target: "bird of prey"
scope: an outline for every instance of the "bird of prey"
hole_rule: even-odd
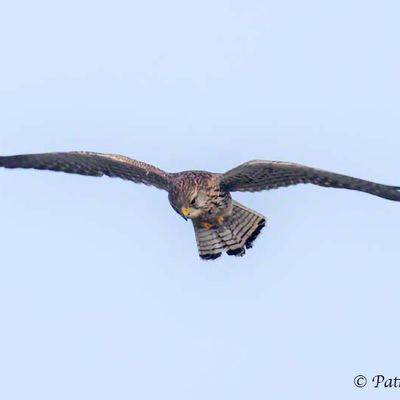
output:
[[[79,151],[5,156],[0,156],[0,166],[7,168],[28,168],[57,171],[92,176],[101,176],[105,175],[154,186],[168,192],[169,201],[174,210],[186,220],[191,219],[194,228],[199,254],[202,259],[217,259],[224,251],[229,255],[242,256],[249,249],[266,224],[265,217],[232,199],[231,192],[253,192],[278,188],[303,183],[309,183],[325,187],[350,189],[364,192],[390,200],[400,201],[400,187],[389,186],[294,163],[277,161],[253,160],[240,165],[224,173],[215,173],[204,171],[186,171],[175,173],[169,173],[153,166],[121,155]]]

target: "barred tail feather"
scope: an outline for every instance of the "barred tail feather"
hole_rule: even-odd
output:
[[[231,232],[232,237],[236,239],[236,244],[231,244],[228,240],[227,245],[227,255],[238,255],[240,256],[245,254],[245,249],[249,249],[253,247],[253,243],[265,226],[266,222],[266,218],[262,215],[250,209],[235,201],[233,201],[233,208],[231,217],[227,220],[225,226],[224,224],[225,229]]]
[[[233,200],[233,207],[231,216],[227,217],[222,225],[208,229],[203,228],[194,224],[196,239],[200,257],[207,260],[219,258],[224,250],[228,255],[243,256],[246,250],[251,248],[254,241],[266,224],[266,220],[264,216],[246,207]]]
[[[207,229],[199,227],[194,224],[196,240],[200,257],[205,260],[212,260],[220,257],[224,249],[224,243],[219,235],[218,230],[215,228]]]

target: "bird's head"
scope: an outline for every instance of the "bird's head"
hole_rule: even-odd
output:
[[[190,219],[195,219],[205,212],[207,212],[209,207],[207,193],[206,191],[199,182],[196,176],[187,175],[181,179],[178,179],[174,186],[169,190],[169,201],[176,212],[182,216],[185,220]]]
[[[204,192],[193,187],[193,190],[177,193],[170,195],[170,201],[172,206],[185,220],[190,219],[194,219],[198,217],[205,211],[206,207],[206,197]]]

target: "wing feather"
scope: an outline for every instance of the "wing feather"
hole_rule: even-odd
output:
[[[228,191],[248,191],[252,192],[273,189],[303,183],[309,183],[326,187],[350,189],[364,192],[384,198],[396,201],[400,201],[400,187],[390,186],[335,173],[298,164],[286,162],[275,161],[254,160],[245,163],[222,174],[221,179],[221,187]]]
[[[42,170],[62,171],[63,172],[91,176],[102,176],[117,177],[123,179],[154,186],[160,189],[168,190],[169,184],[169,174],[164,171],[149,164],[120,155],[81,151],[79,152],[68,152],[48,153],[4,156],[0,156],[0,167],[11,168],[30,168]]]

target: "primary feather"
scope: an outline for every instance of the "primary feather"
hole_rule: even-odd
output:
[[[320,169],[313,168],[298,164],[286,162],[273,161],[253,160],[240,165],[228,171],[222,175],[221,182],[221,187],[229,191],[248,191],[252,192],[273,189],[303,183],[310,183],[325,187],[341,188],[366,192],[376,196],[396,201],[400,201],[400,187],[385,185]]]

